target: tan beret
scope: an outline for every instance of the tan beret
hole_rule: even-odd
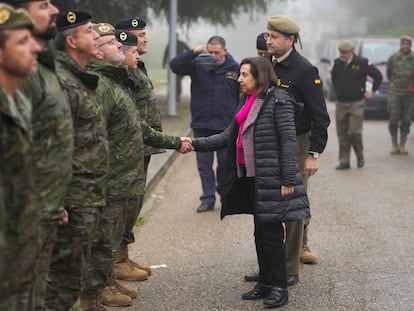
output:
[[[408,35],[402,35],[400,38],[401,41],[408,41],[412,42],[412,37],[411,37]]]
[[[16,9],[13,7],[6,4],[0,3],[0,30],[5,30],[25,28],[27,27],[31,29],[35,26],[32,20],[25,10],[21,9]]]
[[[110,35],[115,35],[115,27],[108,23],[98,23],[93,25],[94,30],[101,36]]]
[[[288,16],[284,15],[275,15],[277,16],[273,16],[268,19],[268,23],[267,25],[268,29],[276,31],[287,34],[295,34],[299,33],[300,29],[300,28],[297,22],[292,18]]]
[[[354,50],[355,46],[354,42],[351,40],[346,39],[344,40],[340,40],[338,44],[338,48],[340,52],[349,52]]]

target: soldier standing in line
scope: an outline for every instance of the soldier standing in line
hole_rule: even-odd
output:
[[[57,34],[56,23],[56,17],[59,10],[48,0],[5,0],[16,7],[25,9],[36,23],[33,34],[37,42],[44,48],[38,55],[38,68],[37,73],[28,77],[22,84],[20,88],[31,101],[32,105],[33,152],[36,166],[35,184],[41,200],[40,212],[41,230],[41,251],[36,273],[35,292],[36,298],[35,302],[36,310],[44,310],[44,298],[52,250],[57,231],[57,226],[66,224],[68,220],[66,211],[63,206],[63,198],[66,193],[72,174],[73,134],[73,125],[70,107],[67,97],[62,88],[55,72],[55,65],[51,39]]]
[[[0,310],[15,311],[33,310],[33,294],[34,272],[38,256],[39,246],[37,241],[39,231],[38,214],[39,202],[34,183],[34,161],[32,155],[32,146],[30,119],[26,108],[31,106],[26,97],[17,89],[24,78],[28,75],[36,71],[37,64],[36,57],[41,48],[34,39],[31,32],[34,26],[33,21],[23,10],[17,10],[6,4],[0,3],[0,169],[2,181],[0,185],[3,193],[0,197],[1,211],[1,224],[0,233],[4,239],[0,244],[1,249],[0,260],[4,265],[4,269],[0,269]]]
[[[409,154],[405,146],[407,137],[409,133],[412,119],[414,103],[414,93],[408,92],[408,85],[410,84],[410,80],[414,74],[414,54],[411,49],[412,43],[412,37],[403,34],[400,39],[400,50],[389,57],[385,71],[390,82],[388,104],[389,114],[390,112],[388,127],[392,141],[391,154]],[[398,128],[400,131],[400,140],[398,145]]]
[[[73,173],[67,194],[64,199],[64,206],[69,216],[69,224],[58,228],[57,238],[54,245],[46,294],[46,309],[51,310],[67,310],[75,303],[80,294],[90,253],[91,242],[94,238],[101,213],[106,204],[106,186],[109,167],[109,152],[105,117],[102,106],[98,103],[95,91],[98,85],[99,76],[84,70],[87,64],[97,52],[96,40],[100,37],[93,29],[90,15],[84,12],[70,11],[58,15],[57,20],[58,33],[56,37],[57,59],[57,72],[63,87],[68,95],[73,119],[74,135]],[[97,297],[88,297],[95,302]]]
[[[158,131],[162,132],[161,118],[153,89],[153,84],[149,78],[143,61],[138,60],[138,64],[137,69],[130,71],[130,77],[133,82],[132,92],[134,101],[138,108],[141,119],[145,121],[149,126]],[[135,242],[133,231],[134,226],[143,204],[143,196],[139,196],[135,202],[131,198],[128,208],[126,219],[126,226],[123,240],[119,247],[119,253],[123,260],[116,264],[125,272],[129,271],[132,275],[140,272],[136,270],[142,270],[148,275],[152,274],[149,266],[136,263],[129,258],[128,251],[128,245]],[[138,38],[137,45],[139,55],[147,54],[147,46],[148,40],[145,21],[139,18],[128,18],[117,23],[114,27],[118,30],[128,30]],[[164,150],[145,145],[144,150],[145,155],[144,160],[144,170],[146,178],[151,155],[164,152]],[[124,276],[118,275],[119,279]]]

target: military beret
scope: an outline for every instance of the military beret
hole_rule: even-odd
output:
[[[107,23],[96,23],[98,24],[93,24],[93,29],[101,36],[111,35],[115,35],[115,29],[111,24]]]
[[[66,11],[68,12],[63,12],[58,14],[56,23],[57,25],[58,31],[62,31],[65,30],[82,25],[90,21],[93,18],[88,13],[79,11]]]
[[[401,41],[408,41],[412,42],[412,37],[411,37],[408,35],[402,35],[400,38]]]
[[[135,46],[137,45],[138,41],[137,37],[132,33],[128,31],[122,30],[116,30],[115,35],[118,41],[124,45]]]
[[[257,37],[256,44],[256,48],[259,50],[267,50],[266,37],[267,39],[267,33],[264,32],[264,33],[259,34]]]
[[[132,18],[128,18],[118,22],[115,26],[116,29],[123,30],[141,30],[145,28],[146,26],[146,22],[143,20],[139,18],[134,18],[136,17]]]
[[[269,18],[268,21],[267,27],[272,30],[287,34],[298,34],[300,30],[300,28],[296,21],[292,18],[288,16],[284,15],[277,15]]]
[[[340,52],[349,52],[354,50],[355,46],[354,42],[352,40],[344,39],[345,40],[340,40],[338,43],[338,48]]]
[[[10,5],[0,3],[0,30],[6,30],[24,28],[28,27],[29,28],[33,28],[34,24],[32,20],[25,10],[21,9],[16,9]]]
[[[42,1],[44,0],[3,0],[0,2],[6,3],[11,5],[23,3],[28,2]]]

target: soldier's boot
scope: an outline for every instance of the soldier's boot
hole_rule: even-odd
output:
[[[126,245],[122,245],[119,247],[125,249],[122,251],[126,252],[126,257],[127,257],[126,261],[132,266],[138,269],[143,270],[147,272],[148,276],[151,275],[152,272],[150,266],[146,265],[142,265],[138,263],[135,262],[129,258],[128,246]]]
[[[408,153],[407,149],[405,147],[407,137],[405,136],[401,136],[400,139],[399,149],[399,153],[403,155],[407,155]]]
[[[304,226],[303,235],[302,247],[301,252],[300,261],[305,264],[316,264],[317,262],[317,255],[310,250],[308,246],[308,226]]]
[[[98,298],[98,295],[95,295],[81,294],[79,298],[80,302],[80,310],[83,311],[109,311],[99,302]]]
[[[114,280],[114,285],[121,293],[126,295],[130,297],[131,299],[135,299],[138,295],[138,291],[137,287],[134,286],[134,287],[127,286],[118,281]]]
[[[392,145],[390,152],[390,154],[395,155],[393,154],[398,154],[399,152],[398,143],[398,139],[396,135],[391,137]]]
[[[117,287],[111,285],[106,287],[105,287],[103,291],[100,293],[99,298],[99,302],[107,306],[120,307],[130,306],[132,304],[132,300],[129,296],[124,294],[119,291]]]
[[[116,278],[129,281],[143,281],[148,279],[148,275],[146,271],[137,268],[132,265],[128,260],[128,250],[126,245],[121,245],[118,249],[113,267],[113,273],[112,275]]]

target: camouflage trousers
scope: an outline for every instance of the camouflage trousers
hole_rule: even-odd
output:
[[[91,248],[101,216],[102,207],[73,207],[67,209],[69,218],[69,224],[58,228],[56,241],[53,249],[45,301],[47,310],[67,310],[71,308],[78,298],[84,285],[84,280],[87,270],[87,263],[90,257]]]
[[[127,199],[119,201],[108,201],[107,206],[103,209],[100,222],[97,231],[95,238],[92,244],[90,261],[88,263],[88,268],[82,293],[90,295],[99,294],[110,282],[115,255],[123,236],[125,225],[125,218],[128,205]]]
[[[389,114],[390,112],[388,128],[391,136],[398,136],[398,128],[401,136],[406,136],[409,134],[413,111],[414,109],[414,95],[410,94],[402,95],[397,95],[393,93],[390,93],[388,103]]]

